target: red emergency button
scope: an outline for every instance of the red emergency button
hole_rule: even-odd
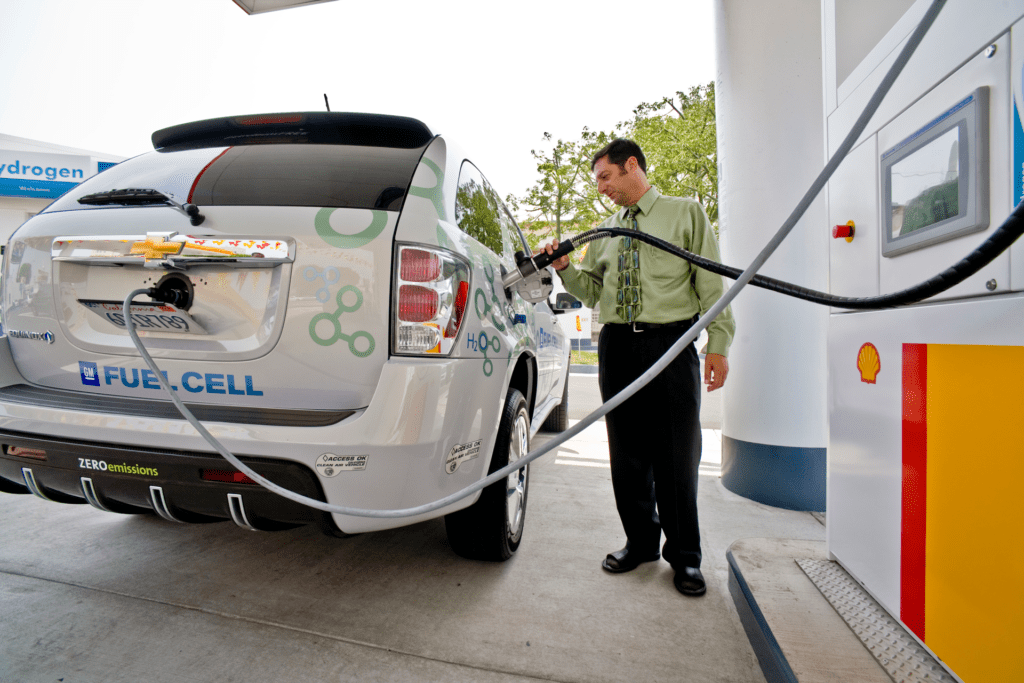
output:
[[[832,228],[832,237],[837,239],[841,238],[845,238],[848,242],[852,242],[855,234],[855,224],[852,220],[843,225],[837,225]]]

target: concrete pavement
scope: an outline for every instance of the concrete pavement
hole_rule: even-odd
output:
[[[275,533],[248,533],[229,523],[194,526],[177,525],[154,517],[126,517],[79,506],[53,504],[28,496],[0,495],[0,615],[0,682],[236,681],[764,681],[728,591],[726,551],[736,539],[760,537],[824,541],[824,527],[810,514],[767,507],[732,494],[720,485],[714,430],[706,431],[699,495],[708,594],[697,599],[680,596],[672,587],[672,569],[663,562],[647,564],[627,575],[609,575],[598,567],[603,556],[624,543],[612,498],[603,425],[599,422],[533,466],[525,537],[517,555],[505,564],[471,562],[455,556],[448,548],[442,520],[341,540],[305,528]],[[594,401],[596,377],[570,379],[573,407]]]

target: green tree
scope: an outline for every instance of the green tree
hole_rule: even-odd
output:
[[[593,131],[584,126],[581,136],[582,143],[581,152],[584,157],[582,161],[587,168],[581,193],[585,199],[581,208],[582,212],[581,221],[589,227],[595,226],[620,208],[599,192],[591,167],[592,156],[617,137],[624,136],[613,132]]]
[[[590,171],[581,153],[580,143],[558,139],[550,152],[530,150],[537,163],[538,180],[522,198],[509,197],[509,202],[518,210],[525,210],[527,217],[522,223],[529,226],[530,233],[545,232],[539,239],[549,235],[561,241],[564,231],[575,232],[579,226],[579,217],[582,197],[580,193],[584,178]],[[546,131],[542,137],[549,144],[552,140],[552,135]]]
[[[632,138],[644,151],[648,164],[647,179],[662,192],[669,195],[694,197],[702,204],[717,232],[718,214],[718,177],[714,82],[703,86],[695,86],[687,92],[677,92],[674,98],[665,97],[658,102],[640,104],[634,111],[634,119],[619,126],[620,136]]]
[[[642,103],[634,109],[632,119],[619,123],[613,131],[592,131],[585,127],[577,142],[557,140],[551,153],[547,155],[531,150],[538,163],[539,179],[523,198],[509,196],[508,202],[517,212],[524,207],[528,217],[522,222],[531,242],[534,234],[539,242],[548,236],[576,233],[594,226],[619,208],[599,193],[590,168],[592,155],[617,136],[635,140],[644,151],[648,166],[647,177],[664,194],[696,198],[703,205],[716,232],[718,223],[717,144],[715,117],[714,82],[650,103]],[[550,141],[552,136],[546,132],[543,139]]]

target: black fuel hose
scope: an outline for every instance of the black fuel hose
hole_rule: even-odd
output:
[[[993,234],[967,256],[932,278],[901,291],[873,297],[848,297],[832,295],[761,275],[754,275],[749,284],[817,304],[857,310],[872,310],[897,307],[919,302],[949,289],[973,275],[1003,252],[1024,233],[1024,202],[1021,202]],[[691,264],[736,280],[744,271],[700,256],[652,235],[634,230],[614,227],[592,229],[562,242],[552,257],[556,258],[590,241],[613,236],[629,236],[682,258]],[[538,254],[535,259],[540,267],[547,265],[542,258],[548,254]],[[566,242],[572,242],[572,249],[566,249]]]

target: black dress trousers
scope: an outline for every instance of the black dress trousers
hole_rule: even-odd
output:
[[[661,555],[674,567],[700,567],[701,555],[696,496],[702,444],[699,414],[702,387],[697,350],[692,342],[665,370],[637,393],[606,416],[612,480],[616,504],[630,548],[645,556],[656,551],[663,531],[666,539]],[[599,336],[599,383],[603,400],[607,401],[653,365],[689,329],[688,325],[635,332],[630,325],[605,324]]]

